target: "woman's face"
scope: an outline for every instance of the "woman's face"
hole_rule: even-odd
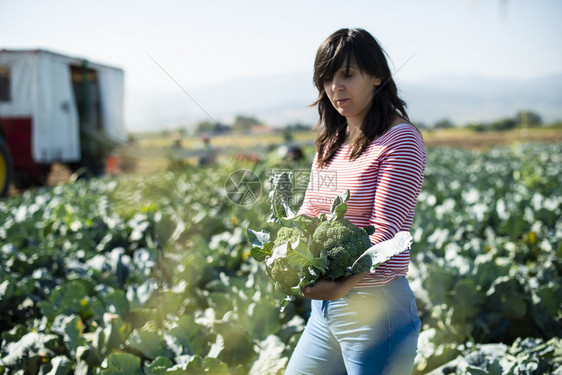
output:
[[[333,106],[340,114],[346,118],[349,125],[359,125],[367,112],[369,110],[375,87],[381,84],[381,80],[377,77],[371,76],[359,70],[356,63],[352,60],[349,64],[344,65],[337,70],[332,77],[327,77],[324,81],[324,89]]]

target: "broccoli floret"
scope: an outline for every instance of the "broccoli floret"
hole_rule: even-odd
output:
[[[290,268],[286,258],[277,258],[271,266],[266,268],[269,276],[273,281],[275,289],[280,292],[284,294],[289,295],[293,294],[291,288],[296,286],[299,284],[300,278],[296,270]]]
[[[318,248],[322,248],[326,250],[329,264],[328,269],[327,276],[334,279],[347,275],[347,267],[350,267],[365,251],[371,247],[371,242],[367,231],[356,226],[348,220],[343,218],[338,218],[337,220],[331,221],[323,221],[317,228],[313,235],[313,240]]]
[[[300,278],[296,269],[290,267],[286,257],[282,257],[274,260],[266,269],[271,279],[273,280],[275,288],[280,292],[288,295],[293,294],[291,288],[296,286],[299,284]],[[298,228],[292,227],[281,227],[274,242],[274,247],[281,246],[287,242],[294,243],[302,234]]]
[[[276,238],[274,242],[275,246],[277,246],[287,242],[292,242],[296,241],[301,233],[299,229],[294,227],[281,227],[278,232]]]

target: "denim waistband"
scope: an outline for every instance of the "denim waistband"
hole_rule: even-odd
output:
[[[359,295],[369,295],[375,297],[382,297],[385,295],[414,295],[411,289],[407,278],[403,276],[399,276],[394,280],[386,285],[376,286],[357,287],[352,289],[348,294],[348,296]],[[322,315],[326,318],[328,314],[328,306],[335,301],[323,300],[321,302],[321,307]]]

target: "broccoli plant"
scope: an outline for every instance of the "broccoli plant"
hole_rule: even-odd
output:
[[[346,190],[335,198],[331,207],[330,219],[325,214],[316,218],[296,214],[290,206],[292,187],[290,174],[286,172],[271,177],[272,189],[269,196],[271,207],[271,214],[268,221],[279,225],[274,241],[268,231],[257,231],[247,228],[248,237],[252,245],[251,255],[255,260],[265,263],[266,270],[276,289],[287,296],[283,305],[293,300],[295,296],[301,296],[304,288],[321,278],[335,279],[373,270],[379,265],[388,260],[393,256],[410,248],[412,239],[408,232],[400,232],[392,239],[372,246],[369,236],[376,230],[372,225],[361,229],[345,218],[350,192]]]

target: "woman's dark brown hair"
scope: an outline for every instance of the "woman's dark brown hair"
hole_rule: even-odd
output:
[[[330,101],[324,89],[324,80],[332,77],[338,69],[345,65],[349,66],[351,59],[355,61],[359,70],[363,73],[380,78],[381,84],[374,88],[374,93],[371,105],[361,124],[361,132],[352,143],[349,156],[351,160],[360,156],[370,142],[387,131],[397,114],[409,121],[405,102],[398,97],[396,85],[392,77],[383,49],[372,35],[363,29],[340,29],[328,37],[319,48],[315,59],[313,80],[319,92],[318,99],[312,104],[317,106],[319,114],[319,119],[315,127],[318,131],[316,146],[318,154],[318,164],[320,168],[325,166],[344,142],[346,138],[347,125],[345,117],[339,114]]]

